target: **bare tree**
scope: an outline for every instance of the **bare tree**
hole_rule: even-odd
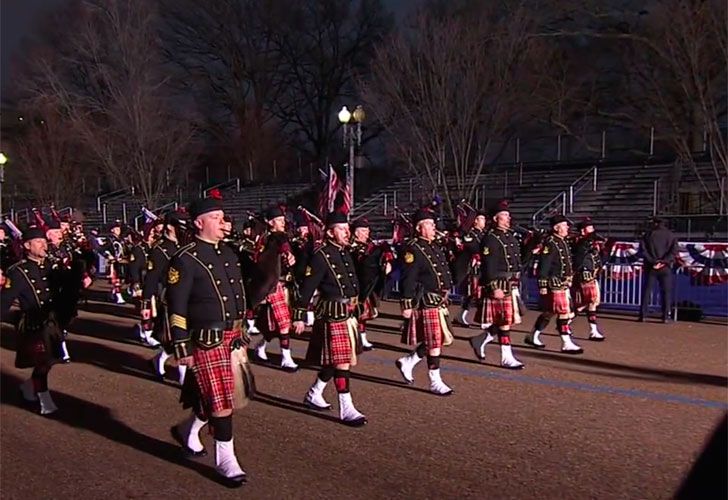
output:
[[[56,45],[37,52],[29,59],[27,76],[21,80],[26,105],[51,100],[57,104],[68,123],[78,135],[95,166],[108,175],[117,186],[137,188],[145,203],[153,207],[164,193],[181,182],[187,169],[196,156],[194,129],[190,117],[179,111],[190,107],[189,103],[171,95],[166,74],[159,57],[159,44],[156,33],[156,15],[149,3],[139,0],[86,0],[75,5],[73,18],[58,37]]]
[[[391,29],[391,18],[384,10],[380,0],[316,0],[308,2],[294,2],[278,1],[278,15],[272,19],[280,24],[272,31],[274,47],[280,62],[275,83],[279,91],[271,104],[271,110],[293,137],[300,151],[318,161],[325,160],[331,146],[337,142],[336,132],[339,125],[336,119],[337,106],[355,97],[355,77],[365,75],[376,46]]]
[[[725,130],[721,130],[720,120],[725,120],[727,106],[728,73],[726,63],[728,59],[728,43],[725,2],[706,0],[669,0],[658,5],[646,16],[643,29],[635,32],[629,39],[627,55],[630,69],[627,85],[633,89],[629,115],[633,122],[644,131],[654,126],[657,138],[669,143],[680,161],[693,171],[702,187],[703,193],[717,211],[719,202],[717,190],[721,178],[728,176],[728,149],[726,143]],[[713,170],[708,172],[697,167],[696,154],[703,150],[705,140]]]
[[[212,0],[204,2],[193,0],[161,0],[163,23],[161,28],[166,59],[181,70],[181,76],[175,83],[199,102],[205,121],[204,131],[222,161],[233,164],[238,175],[247,174],[249,165],[257,167],[265,164],[268,171],[271,162],[281,158],[282,146],[287,146],[278,121],[267,108],[280,90],[274,83],[279,61],[273,46],[271,30],[276,26],[274,3],[251,0]]]
[[[32,197],[32,201],[40,205],[78,206],[82,194],[80,188],[84,174],[82,167],[83,161],[80,144],[72,129],[67,126],[67,121],[48,103],[44,108],[32,110],[25,115],[22,133],[12,139],[10,146],[15,165],[12,171],[16,181],[25,187],[27,193]]]
[[[608,61],[612,69],[603,73],[611,76],[606,78],[595,74],[595,82],[599,82],[586,109],[595,117],[606,119],[613,124],[628,126],[646,138],[654,126],[656,142],[668,145],[678,160],[677,165],[696,176],[704,195],[717,210],[719,202],[717,188],[721,178],[728,175],[728,155],[725,127],[720,130],[728,109],[727,91],[728,87],[728,26],[726,22],[726,3],[718,0],[667,0],[646,4],[646,8],[626,7],[618,2],[577,2],[568,7],[562,4],[561,8],[576,20],[573,26],[561,25],[556,29],[542,31],[540,36],[574,39],[588,38],[593,47],[598,40],[595,52],[600,61]],[[710,173],[699,167],[699,161],[708,159],[711,165]],[[680,185],[678,176],[673,185]]]
[[[371,80],[362,82],[362,91],[369,108],[386,129],[396,155],[410,165],[411,174],[423,178],[434,189],[441,180],[443,194],[451,216],[460,197],[471,199],[489,158],[494,156],[494,144],[504,141],[525,118],[535,112],[530,106],[529,95],[538,92],[542,84],[538,69],[545,59],[545,43],[531,35],[535,22],[524,3],[507,10],[482,5],[476,10],[466,9],[467,15],[438,15],[428,11],[421,13],[413,27],[402,32],[379,48],[373,63]]]

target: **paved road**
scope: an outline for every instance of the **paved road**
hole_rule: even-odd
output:
[[[702,449],[705,440],[728,407],[726,395],[728,342],[725,325],[680,324],[642,324],[612,316],[601,323],[609,340],[599,344],[582,341],[587,353],[577,358],[560,354],[558,336],[546,336],[547,351],[530,350],[522,344],[523,332],[513,336],[517,356],[526,363],[526,370],[511,373],[498,367],[498,346],[491,347],[485,364],[475,361],[465,339],[477,331],[456,328],[457,341],[444,354],[442,376],[457,392],[449,399],[429,395],[424,362],[415,370],[416,385],[403,386],[393,362],[406,348],[399,343],[395,303],[384,304],[382,317],[373,324],[370,334],[378,349],[363,355],[351,381],[355,404],[371,421],[365,428],[351,429],[338,424],[334,413],[319,414],[307,410],[300,402],[316,371],[307,368],[291,375],[269,366],[255,366],[260,398],[235,417],[235,438],[239,457],[251,480],[242,490],[229,490],[214,482],[212,455],[199,461],[184,461],[169,434],[170,425],[186,416],[177,402],[178,390],[172,378],[163,384],[150,377],[149,362],[153,352],[136,343],[131,332],[133,307],[90,302],[74,327],[70,347],[75,362],[54,368],[49,382],[60,411],[54,419],[39,417],[18,400],[15,385],[29,374],[13,367],[14,331],[4,325],[0,348],[1,401],[0,474],[3,499],[73,498],[136,499],[231,498],[243,495],[250,498],[665,498],[671,496]],[[578,318],[574,325],[577,337],[586,337],[586,319]],[[304,340],[293,341],[294,356],[303,357],[307,345]],[[522,330],[530,327],[536,313],[527,314]],[[334,387],[328,387],[325,397],[335,403]]]

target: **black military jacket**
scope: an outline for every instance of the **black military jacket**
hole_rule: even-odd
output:
[[[141,285],[144,280],[144,274],[147,264],[147,260],[150,250],[149,245],[145,242],[141,242],[132,247],[129,257],[129,262],[127,270],[127,280],[132,285]]]
[[[594,239],[590,237],[580,238],[573,247],[573,261],[576,279],[587,282],[596,279],[598,273],[602,266],[602,262],[599,250],[594,244]]]
[[[178,244],[165,236],[161,241],[156,244],[151,250],[148,257],[146,266],[147,270],[144,280],[142,296],[142,300],[151,300],[152,296],[156,294],[160,294],[164,279],[168,273],[169,261],[179,248]]]
[[[452,286],[452,280],[446,256],[441,246],[435,241],[429,242],[421,237],[409,241],[403,252],[403,266],[401,280],[401,307],[406,310],[415,307],[436,307],[440,305],[444,297],[450,290]]]
[[[361,289],[359,298],[364,299],[368,297],[376,287],[378,281],[382,275],[382,271],[384,248],[380,245],[376,245],[372,242],[362,243],[355,240],[351,246],[351,251]]]
[[[223,331],[232,329],[235,321],[243,319],[246,306],[246,300],[240,264],[234,251],[227,245],[221,242],[214,244],[196,238],[193,242],[181,248],[170,260],[166,281],[166,292],[170,327],[177,358],[191,356],[193,346],[204,349],[214,347],[223,342]]]
[[[480,229],[473,228],[465,234],[463,238],[463,251],[471,255],[475,254],[479,252],[481,247],[482,241],[486,234]]]
[[[6,281],[0,293],[0,316],[5,320],[14,300],[18,300],[20,308],[26,317],[26,321],[40,322],[47,319],[48,313],[53,309],[55,292],[51,283],[51,268],[46,260],[41,263],[28,259],[24,259],[9,267],[6,273]]]
[[[550,234],[546,239],[541,252],[538,269],[538,282],[539,288],[548,288],[552,290],[560,289],[570,286],[574,273],[573,270],[572,255],[570,247],[566,239],[560,237],[554,234]]]
[[[308,266],[311,257],[315,249],[315,244],[310,234],[304,238],[298,237],[298,236],[291,239],[291,243],[292,251],[295,257],[296,261],[293,267],[293,273],[296,280],[300,285],[305,277],[305,271]]]
[[[520,244],[513,231],[504,231],[497,229],[489,230],[482,240],[481,263],[481,283],[491,292],[497,289],[509,291],[519,278],[521,269]]]
[[[342,247],[329,240],[315,250],[305,271],[305,276],[300,289],[300,295],[296,303],[293,317],[294,321],[302,321],[305,316],[308,305],[314,293],[318,288],[320,295],[319,303],[317,307],[317,316],[335,320],[342,320],[347,318],[349,314],[349,306],[357,305],[360,288],[353,259],[348,248]]]

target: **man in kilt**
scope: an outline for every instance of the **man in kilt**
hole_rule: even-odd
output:
[[[112,286],[111,297],[117,304],[122,304],[126,303],[121,293],[122,285],[122,278],[126,275],[125,268],[127,261],[125,241],[122,238],[122,222],[118,220],[110,224],[108,240],[103,247],[104,255],[108,263],[109,272],[109,281]]]
[[[552,232],[545,240],[541,252],[538,267],[538,280],[539,292],[542,302],[542,312],[537,319],[531,334],[525,338],[525,343],[537,348],[544,348],[545,344],[540,341],[540,335],[554,315],[557,319],[557,328],[562,341],[562,352],[568,354],[581,354],[584,350],[572,341],[570,323],[574,316],[573,306],[570,289],[572,285],[574,272],[571,250],[567,238],[569,230],[569,220],[562,215],[557,215],[550,218],[549,222]]]
[[[165,280],[168,273],[170,260],[180,247],[178,233],[184,230],[184,216],[178,212],[170,212],[161,220],[164,225],[162,238],[151,250],[147,261],[141,300],[141,322],[140,329],[143,343],[153,347],[160,347],[152,360],[154,371],[158,377],[163,378],[165,373],[165,363],[174,353],[172,342],[170,337],[166,311]],[[178,365],[178,378],[180,385],[184,385],[187,368],[185,365]]]
[[[387,242],[377,245],[370,240],[370,227],[368,219],[362,217],[352,222],[354,240],[350,247],[356,268],[356,273],[360,284],[359,307],[361,312],[358,318],[359,330],[362,346],[365,351],[370,351],[374,346],[367,340],[366,327],[367,321],[374,319],[378,316],[378,304],[379,300],[377,292],[381,287],[386,276],[392,269],[393,253]]]
[[[314,253],[306,269],[300,295],[294,311],[294,331],[298,334],[303,332],[307,307],[316,289],[321,294],[316,306],[312,335],[307,354],[307,361],[321,366],[316,380],[307,393],[303,402],[315,410],[327,410],[332,407],[323,397],[323,391],[332,377],[338,394],[340,419],[346,425],[361,426],[367,423],[366,417],[357,410],[353,403],[350,391],[350,370],[357,362],[357,353],[361,351],[357,328],[356,313],[359,295],[359,284],[355,271],[354,262],[348,248],[350,233],[346,215],[335,212],[326,217],[326,240]]]
[[[488,326],[496,331],[501,345],[501,366],[508,369],[521,369],[524,365],[513,356],[511,344],[510,333],[512,325],[521,323],[522,315],[520,308],[519,291],[521,264],[520,245],[511,227],[511,218],[508,201],[502,199],[489,209],[495,226],[483,237],[481,256],[480,300],[476,318],[484,328],[483,333],[472,338],[470,342],[478,359],[485,359],[485,346],[494,339],[488,330]]]
[[[138,299],[141,297],[145,274],[147,269],[147,262],[152,249],[158,241],[163,229],[163,219],[158,219],[145,225],[142,235],[134,235],[137,240],[131,248],[129,255],[129,264],[127,267],[127,273],[128,295],[132,298]]]
[[[87,263],[79,249],[78,244],[69,237],[68,232],[64,233],[63,225],[59,219],[54,217],[45,222],[45,236],[48,243],[46,261],[50,271],[48,279],[56,295],[54,301],[55,318],[62,332],[61,349],[63,362],[67,363],[71,361],[66,340],[70,324],[78,314],[78,304],[82,290],[89,287],[92,281],[87,271]]]
[[[290,347],[291,307],[291,288],[295,286],[293,267],[296,262],[286,231],[285,208],[276,206],[266,210],[265,217],[269,230],[258,243],[258,250],[255,257],[262,280],[254,283],[253,304],[261,303],[255,323],[263,337],[255,348],[256,356],[263,361],[268,361],[266,350],[267,345],[275,336],[279,338],[281,353],[281,366],[285,371],[294,372],[299,368],[293,359]]]
[[[458,246],[454,266],[457,281],[463,297],[460,314],[456,321],[460,326],[469,327],[468,315],[473,298],[479,293],[479,281],[482,267],[480,251],[485,232],[487,216],[485,211],[477,210],[470,229],[463,236],[461,245]]]
[[[308,266],[309,261],[318,242],[314,241],[314,238],[309,228],[308,222],[302,211],[298,210],[294,215],[295,231],[296,233],[290,241],[291,247],[295,260],[293,271],[294,280],[299,288],[305,277],[305,271]],[[306,315],[306,326],[312,326],[314,322],[313,306],[309,303],[309,308]],[[295,297],[291,302],[295,302]]]
[[[598,275],[602,268],[601,249],[604,240],[597,235],[591,218],[586,218],[577,224],[577,229],[580,233],[579,238],[575,244],[573,250],[575,274],[574,287],[576,294],[576,302],[578,311],[586,308],[588,321],[590,328],[589,340],[602,342],[605,338],[598,328],[597,321],[597,308],[600,303],[600,289],[598,279]]]
[[[403,252],[403,263],[401,281],[401,303],[402,313],[405,320],[402,335],[402,342],[417,347],[410,355],[397,359],[396,365],[405,381],[410,384],[414,383],[413,368],[426,356],[429,371],[430,391],[437,395],[444,396],[452,394],[453,390],[442,381],[440,370],[440,360],[441,348],[452,343],[453,337],[448,324],[447,299],[452,282],[447,259],[441,246],[435,242],[436,232],[435,215],[430,209],[420,209],[414,214],[413,222],[418,236],[409,241]]]
[[[58,296],[58,290],[54,290],[51,281],[51,267],[47,259],[47,242],[44,230],[38,227],[32,227],[23,232],[23,245],[26,257],[8,268],[5,281],[0,295],[0,316],[6,321],[12,304],[17,299],[20,308],[21,316],[18,328],[18,344],[15,363],[16,368],[33,368],[31,378],[20,385],[21,394],[25,400],[39,403],[40,415],[48,415],[58,410],[48,390],[48,374],[52,366],[62,360],[61,342],[63,334],[56,318],[55,302]]]
[[[184,383],[183,392],[195,389],[198,403],[186,424],[172,428],[173,435],[187,453],[198,455],[206,453],[199,439],[199,432],[208,420],[215,440],[216,470],[229,485],[238,485],[246,480],[246,475],[239,464],[234,451],[232,415],[234,408],[242,407],[244,401],[243,392],[250,394],[253,386],[245,349],[250,341],[243,329],[246,300],[240,264],[233,250],[222,242],[224,235],[222,200],[207,198],[193,202],[189,212],[197,234],[193,242],[179,249],[170,261],[166,279],[169,322],[176,357],[179,363],[190,368],[194,374],[194,384]],[[184,401],[196,399],[182,395]]]

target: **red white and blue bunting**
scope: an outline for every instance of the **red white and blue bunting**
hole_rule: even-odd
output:
[[[711,243],[679,242],[679,250],[676,261],[679,266],[692,276],[701,284],[710,285],[728,282],[728,243]],[[635,274],[635,268],[642,265],[643,257],[640,248],[640,243],[632,241],[617,241],[611,249],[607,268],[611,278],[617,280],[632,279]]]

